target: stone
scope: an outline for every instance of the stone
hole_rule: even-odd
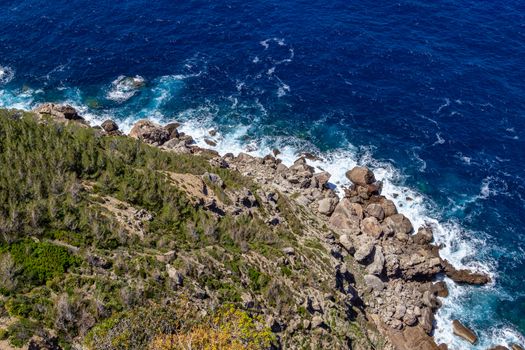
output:
[[[418,244],[428,244],[432,242],[433,238],[433,232],[431,228],[427,226],[423,226],[418,229],[417,233],[413,237],[413,241]]]
[[[466,269],[462,269],[458,270],[451,264],[447,260],[443,259],[442,263],[446,276],[450,278],[457,283],[461,283],[477,285],[483,285],[489,283],[491,280],[489,276],[482,273],[473,272]]]
[[[205,140],[204,138],[204,142],[208,145],[212,147],[218,146],[216,145],[218,144],[214,141],[206,138]]]
[[[322,198],[318,203],[318,212],[324,215],[328,216],[332,214],[336,207],[338,203],[338,199],[336,198]]]
[[[437,296],[442,297],[446,297],[449,295],[448,288],[445,282],[443,281],[438,281],[432,285],[432,292],[436,294]]]
[[[255,306],[255,302],[251,294],[245,292],[241,294],[241,299],[244,307],[250,309],[248,308],[252,308]]]
[[[282,252],[286,254],[287,255],[295,255],[295,249],[292,247],[286,247],[282,249]]]
[[[361,167],[357,166],[352,169],[346,172],[346,177],[353,183],[360,186],[366,186],[375,182],[375,177],[372,171],[365,167]]]
[[[472,344],[475,344],[477,341],[477,337],[475,333],[470,329],[457,320],[453,320],[452,324],[453,330],[453,334],[457,336],[466,340]]]
[[[359,231],[359,226],[360,222],[363,217],[363,210],[361,206],[356,203],[352,203],[349,198],[343,198],[338,204],[335,209],[331,216],[329,221],[332,226],[339,229],[353,231],[351,232]]]
[[[317,181],[319,187],[326,187],[330,178],[331,178],[331,174],[325,171],[320,173],[314,174],[314,177]]]
[[[339,242],[343,248],[349,252],[351,254],[356,251],[355,250],[355,249],[352,242],[347,234],[344,234],[339,237]]]
[[[421,325],[423,329],[427,334],[431,334],[433,327],[434,319],[434,315],[431,309],[427,307],[421,311],[421,314],[419,318],[419,322]]]
[[[320,315],[316,315],[312,317],[311,326],[313,328],[319,328],[324,326],[324,322]]]
[[[130,137],[135,138],[147,143],[158,146],[163,144],[169,140],[169,132],[159,125],[148,120],[140,120],[134,124],[129,134]]]
[[[379,275],[383,272],[385,261],[384,255],[383,255],[381,246],[375,246],[373,260],[371,264],[366,268],[367,273],[374,275]]]
[[[413,227],[409,219],[402,214],[395,214],[386,218],[384,222],[388,225],[392,226],[397,237],[399,235],[403,235],[401,236],[407,235],[413,231]]]
[[[214,173],[205,172],[202,176],[202,179],[210,184],[214,185],[220,188],[224,188],[225,187],[224,182],[220,177],[220,176]]]
[[[523,350],[525,349],[521,346],[517,344],[512,344],[511,347],[512,350]]]
[[[376,239],[380,238],[381,234],[382,234],[382,230],[381,226],[378,221],[375,217],[368,217],[364,219],[363,219],[360,226],[362,232],[365,234],[375,238]]]
[[[112,120],[110,119],[108,119],[101,124],[102,129],[107,133],[110,134],[118,131],[119,129],[118,125]]]
[[[394,215],[398,213],[397,208],[392,200],[389,200],[385,198],[383,198],[379,203],[383,209],[384,211],[385,217],[388,217]]]
[[[497,346],[492,347],[487,350],[508,350],[510,349],[506,347],[501,345],[497,345]]]
[[[403,322],[408,326],[414,326],[417,322],[417,316],[410,312],[408,312],[404,315],[403,320]]]
[[[367,205],[365,212],[370,216],[375,217],[378,221],[382,221],[385,217],[385,213],[383,208],[380,204],[374,203]]]
[[[402,304],[398,304],[396,307],[396,310],[393,316],[395,319],[402,320],[406,313],[406,306]]]
[[[170,264],[166,264],[166,269],[169,277],[174,281],[177,286],[182,286],[183,284],[183,275],[175,268],[171,265]]]
[[[37,113],[41,116],[46,115],[53,117],[55,120],[64,122],[68,120],[84,122],[84,118],[80,116],[75,108],[69,105],[56,104],[52,103],[45,103],[32,110]]]
[[[448,350],[448,346],[446,344],[442,343],[438,345],[438,349],[441,350]]]
[[[374,245],[373,242],[366,242],[366,243],[359,246],[356,251],[354,255],[354,259],[358,262],[363,264],[366,260],[372,253],[374,249]]]
[[[364,278],[364,280],[367,286],[376,291],[381,291],[385,288],[385,284],[381,281],[381,279],[374,275],[365,275]]]
[[[174,138],[178,138],[180,136],[178,130],[176,130],[180,127],[180,123],[174,122],[172,122],[165,125],[164,128],[169,134],[170,135],[170,139]]]

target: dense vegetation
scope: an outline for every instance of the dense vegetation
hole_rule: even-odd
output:
[[[0,314],[8,320],[0,331],[0,337],[19,347],[35,335],[56,341],[66,348],[75,341],[80,341],[95,349],[138,349],[148,345],[156,335],[177,333],[182,336],[182,324],[176,313],[161,305],[174,296],[178,289],[166,275],[165,264],[158,256],[166,252],[201,249],[217,242],[229,253],[220,255],[236,274],[232,278],[238,282],[243,274],[250,275],[251,287],[261,290],[270,280],[255,268],[240,264],[239,252],[250,245],[260,247],[275,241],[274,234],[258,221],[243,216],[233,217],[227,215],[220,220],[189,199],[183,190],[173,185],[165,172],[184,173],[200,175],[213,169],[230,188],[253,185],[235,172],[211,167],[206,157],[168,153],[126,137],[107,137],[90,128],[46,122],[37,122],[31,113],[0,110],[0,263]],[[240,288],[223,279],[211,268],[209,273],[197,277],[202,286],[218,291],[222,301],[240,301]],[[108,207],[108,197],[118,201],[117,210],[143,210],[149,217],[139,229],[143,235],[132,232]],[[197,332],[214,323],[194,324],[188,331]],[[245,322],[252,322],[250,315],[231,312]],[[144,313],[158,310],[148,326]],[[265,337],[258,346],[268,347],[270,337]],[[239,346],[253,341],[231,340]],[[184,262],[177,258],[172,264],[180,267]],[[125,332],[118,331],[126,324]]]

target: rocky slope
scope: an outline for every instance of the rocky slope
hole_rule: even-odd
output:
[[[146,256],[153,259],[158,276],[154,277],[163,287],[162,296],[150,297],[157,302],[174,303],[184,295],[201,312],[206,313],[229,301],[250,313],[262,316],[265,324],[276,335],[272,346],[289,349],[312,348],[355,349],[444,349],[446,345],[437,346],[431,337],[435,313],[448,293],[446,283],[437,280],[437,276],[446,275],[458,283],[484,284],[490,281],[487,276],[469,271],[456,269],[439,255],[439,248],[433,244],[432,227],[413,227],[409,219],[400,213],[392,201],[381,195],[381,185],[369,169],[362,167],[348,169],[347,176],[352,184],[340,199],[329,185],[330,173],[318,172],[308,164],[308,155],[301,156],[288,168],[278,158],[278,152],[260,159],[243,153],[220,155],[214,151],[195,146],[191,137],[178,131],[176,122],[162,127],[149,121],[137,121],[127,138],[122,136],[115,123],[108,121],[95,129],[93,138],[135,139],[160,149],[166,154],[207,162],[198,171],[169,168],[155,170],[172,186],[183,193],[188,205],[197,209],[192,220],[185,224],[186,238],[169,243],[170,236],[156,233],[151,222],[160,214],[113,195],[99,195],[90,181],[82,180],[82,189],[100,204],[100,210],[115,221],[115,228],[135,237],[139,249],[123,245],[102,252],[95,247],[82,247],[82,257],[97,274],[111,278],[116,261],[123,255],[128,262]],[[35,110],[37,119],[49,123],[85,124],[79,115],[68,107],[47,104]],[[68,338],[70,342],[93,348],[103,348],[82,339],[88,334],[95,335],[99,345],[107,341],[97,330],[101,317],[91,327]],[[124,274],[120,279],[127,284],[145,283],[140,278]],[[199,244],[187,242],[192,236]],[[49,334],[56,334],[51,327]]]

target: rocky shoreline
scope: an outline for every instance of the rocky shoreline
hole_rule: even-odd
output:
[[[314,215],[316,219],[328,228],[321,240],[329,247],[334,269],[334,289],[350,298],[352,304],[363,310],[369,320],[382,335],[388,339],[390,349],[448,349],[446,344],[436,344],[432,337],[435,313],[441,306],[441,298],[446,298],[448,291],[446,283],[440,280],[440,276],[446,276],[456,283],[482,285],[490,282],[490,277],[476,272],[457,269],[439,254],[439,247],[434,244],[432,227],[428,226],[414,228],[409,219],[397,210],[394,202],[381,195],[382,183],[376,180],[373,172],[363,166],[351,169],[345,174],[351,183],[340,199],[329,183],[331,175],[327,172],[317,172],[307,161],[308,155],[302,155],[289,167],[281,163],[277,150],[261,159],[242,152],[236,156],[230,153],[221,156],[216,151],[196,146],[191,136],[178,131],[179,124],[173,123],[162,126],[147,120],[142,120],[135,123],[128,136],[170,152],[185,154],[208,155],[213,166],[236,170],[254,180],[264,190],[256,196],[248,192],[243,198],[247,201],[274,201],[269,193],[283,193]],[[33,110],[42,117],[50,117],[58,122],[87,124],[72,107],[45,103]],[[456,335],[473,344],[478,340],[475,334],[457,319],[450,325]],[[123,135],[115,122],[109,120],[96,127],[102,135]],[[219,207],[213,200],[204,205],[214,212],[241,210],[234,205],[227,208]],[[208,181],[218,184],[221,180],[213,174],[208,174]],[[272,219],[274,225],[279,225],[282,219],[277,213]],[[309,305],[315,309],[316,300],[311,300]],[[523,349],[518,345],[512,345],[513,350]]]

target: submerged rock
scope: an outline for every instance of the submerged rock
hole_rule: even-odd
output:
[[[442,265],[444,269],[445,274],[455,282],[457,283],[461,283],[477,285],[483,285],[488,283],[491,281],[489,276],[485,274],[481,273],[474,272],[464,269],[457,269],[445,259],[442,260]]]

